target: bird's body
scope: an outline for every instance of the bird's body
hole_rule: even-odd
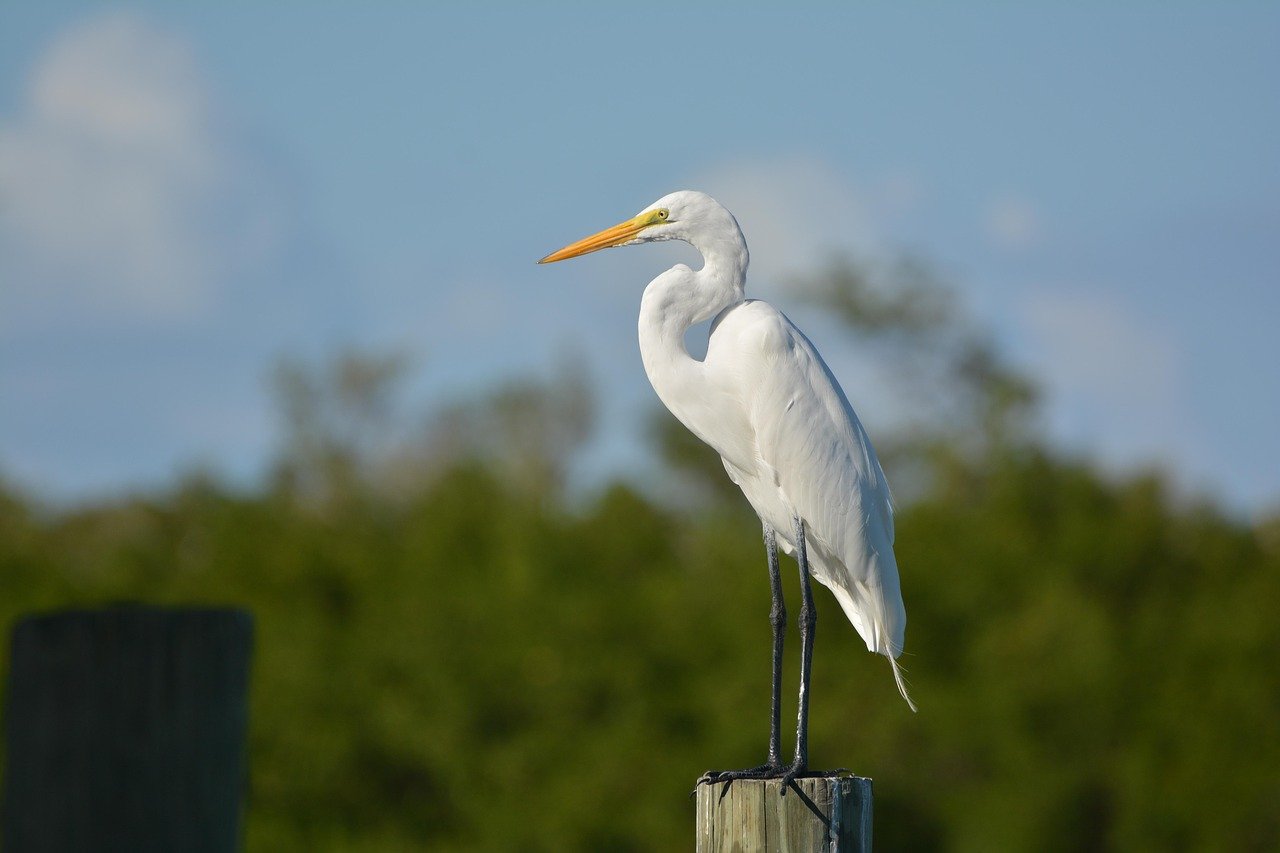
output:
[[[870,650],[888,657],[900,692],[911,704],[895,660],[902,651],[906,621],[895,557],[893,508],[888,483],[868,437],[837,381],[810,341],[784,314],[762,301],[745,299],[744,287],[749,255],[739,226],[730,213],[706,194],[685,191],[667,195],[628,221],[549,255],[543,262],[558,260],[609,246],[668,239],[689,241],[702,255],[705,263],[698,271],[680,263],[656,277],[643,292],[639,321],[640,348],[647,376],[663,403],[687,428],[721,455],[727,472],[761,518],[770,546],[775,537],[785,552],[797,556],[805,582],[807,620],[813,621],[807,586],[806,552],[813,576],[832,591]],[[714,316],[705,359],[694,359],[684,346],[687,329]],[[776,765],[777,697],[782,637],[775,617],[774,728],[769,766]],[[802,764],[808,661],[806,653],[803,670],[797,764]],[[776,611],[782,607],[775,563],[771,563]]]
[[[713,322],[705,358],[699,362],[686,351],[683,334],[695,320],[664,297],[666,291],[686,288],[685,278],[707,272],[707,266],[697,273],[677,266],[646,288],[640,315],[641,352],[649,379],[664,404],[686,427],[721,456],[727,472],[765,524],[776,530],[782,550],[790,555],[796,547],[789,532],[796,517],[805,523],[813,576],[832,591],[870,650],[896,659],[904,644],[905,618],[893,549],[894,533],[893,510],[888,484],[870,441],[840,387],[810,341],[777,308],[758,300],[739,300],[722,309]]]
[[[706,364],[708,376],[735,388],[747,423],[746,452],[732,458],[721,452],[728,475],[742,490],[762,521],[777,531],[784,553],[792,554],[795,547],[789,532],[794,517],[805,522],[812,576],[833,592],[870,651],[896,658],[904,643],[905,619],[893,549],[894,533],[893,507],[887,480],[866,434],[841,389],[808,339],[781,312],[764,302],[749,300],[724,310],[713,329]],[[723,363],[743,366],[725,371]]]

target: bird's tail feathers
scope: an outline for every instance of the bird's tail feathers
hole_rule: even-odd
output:
[[[851,580],[847,583],[834,582],[822,563],[817,561],[810,564],[817,569],[813,575],[831,590],[847,616],[872,653],[882,654],[889,659],[898,690],[913,712],[918,710],[908,691],[902,669],[895,659],[902,651],[902,644],[893,637],[889,629],[883,590],[877,584],[867,585],[857,580]]]
[[[913,713],[919,710],[909,695],[903,675],[903,672],[895,657],[890,654],[885,656],[887,657],[891,665],[896,685],[901,695],[906,702]]]

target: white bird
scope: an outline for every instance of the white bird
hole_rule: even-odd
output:
[[[894,510],[887,480],[868,437],[841,388],[811,342],[783,313],[764,302],[743,297],[749,255],[743,234],[734,216],[713,198],[700,192],[682,191],[666,195],[630,219],[545,256],[539,263],[555,262],[611,247],[666,240],[684,240],[700,252],[705,263],[698,271],[679,263],[652,280],[643,292],[639,318],[639,343],[646,374],[661,400],[677,419],[721,456],[729,477],[739,486],[763,523],[773,600],[773,691],[769,756],[765,765],[743,771],[709,771],[700,782],[781,777],[786,783],[807,771],[809,684],[815,617],[809,574],[831,590],[870,651],[888,657],[898,689],[914,712],[896,660],[903,648],[906,619],[894,551]],[[783,766],[780,754],[780,679],[786,617],[777,560],[777,544],[797,559],[801,576],[801,675],[795,758]],[[685,347],[686,330],[714,316],[704,360],[694,359]]]

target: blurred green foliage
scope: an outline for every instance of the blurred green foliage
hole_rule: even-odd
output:
[[[707,767],[751,766],[763,759],[768,727],[769,595],[758,525],[742,497],[723,487],[717,460],[660,417],[653,434],[684,499],[665,503],[623,481],[576,501],[564,497],[565,466],[593,420],[586,379],[575,371],[458,405],[398,439],[385,427],[402,361],[350,354],[322,372],[287,364],[275,376],[288,437],[268,486],[248,494],[196,475],[159,494],[51,511],[11,490],[0,490],[0,619],[36,610],[118,601],[228,603],[256,614],[247,842],[250,850],[675,850],[691,846],[693,780]],[[1158,474],[1111,479],[1044,446],[1027,426],[1032,386],[996,360],[981,336],[965,330],[934,350],[941,383],[971,382],[946,413],[883,443],[896,463],[922,473],[898,519],[898,552],[910,621],[905,662],[921,713],[912,715],[896,693],[886,660],[869,654],[827,593],[820,589],[811,740],[815,766],[845,766],[876,779],[876,844],[882,850],[1270,850],[1280,848],[1280,518],[1248,524],[1173,494]],[[853,268],[828,272],[826,306],[846,299],[860,333],[891,332],[906,349],[958,326],[948,302],[921,290],[918,311],[838,283]],[[792,632],[785,695],[794,695],[796,637]],[[793,571],[786,573],[788,601],[799,600]],[[963,354],[981,351],[986,361],[977,372]]]

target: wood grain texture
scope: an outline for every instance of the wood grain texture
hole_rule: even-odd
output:
[[[810,853],[820,851],[869,853],[872,848],[873,797],[871,780],[862,777],[800,779],[783,797],[779,781],[736,781],[722,794],[722,784],[700,784],[697,789],[696,848],[699,853]]]

